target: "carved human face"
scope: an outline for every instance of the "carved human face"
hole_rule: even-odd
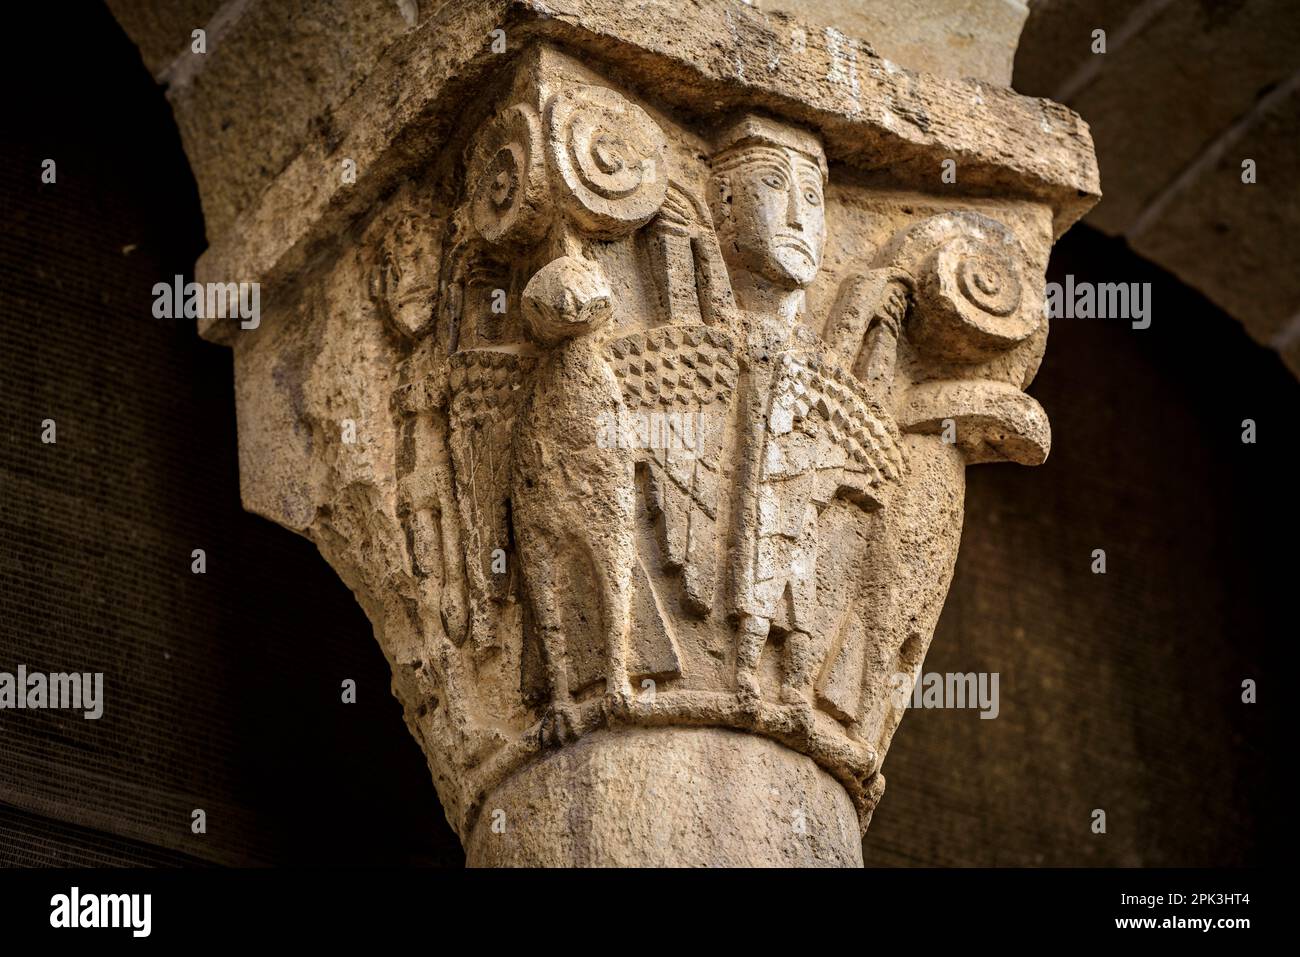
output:
[[[399,224],[385,239],[377,277],[377,291],[383,309],[394,324],[407,335],[416,336],[424,333],[432,323],[436,289],[432,269],[440,252],[430,238],[417,234],[409,224]]]
[[[820,266],[826,233],[821,172],[817,161],[801,152],[784,146],[759,144],[741,147],[719,163],[718,187],[728,234],[723,251],[740,266],[786,288],[803,288],[811,284]]]

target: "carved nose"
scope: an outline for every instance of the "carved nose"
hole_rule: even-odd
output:
[[[793,186],[788,192],[787,203],[787,225],[800,231],[804,228],[802,220],[802,204],[799,189]]]

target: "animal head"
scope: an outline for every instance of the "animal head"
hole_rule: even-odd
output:
[[[564,255],[549,262],[533,275],[523,291],[524,320],[530,335],[538,343],[547,346],[590,333],[604,325],[612,314],[612,291],[605,273],[596,262]]]

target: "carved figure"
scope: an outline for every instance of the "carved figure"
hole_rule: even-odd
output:
[[[489,79],[472,103],[439,96],[396,114],[363,143],[376,149],[343,195],[309,197],[340,233],[275,229],[239,254],[217,245],[214,262],[259,264],[278,290],[275,319],[236,349],[244,503],[311,538],[354,590],[375,624],[408,725],[424,748],[447,814],[480,862],[546,841],[577,856],[567,798],[592,820],[591,850],[662,844],[622,811],[649,811],[685,834],[747,833],[766,813],[717,829],[718,807],[764,807],[721,800],[736,767],[765,789],[768,780],[813,781],[805,756],[842,785],[865,828],[885,786],[880,765],[901,715],[892,678],[920,670],[955,566],[968,464],[989,461],[1042,462],[1051,440],[1045,413],[1025,392],[1046,346],[1041,283],[1051,241],[1088,207],[1097,188],[1084,127],[1064,111],[1006,95],[970,97],[911,72],[863,71],[862,109],[847,108],[838,82],[813,82],[825,68],[825,46],[785,49],[778,75],[762,71],[763,43],[736,76],[617,39],[615,17],[594,34],[525,2],[508,13],[544,25],[508,56],[466,59],[462,75]],[[830,785],[824,815],[802,843],[752,833],[761,850],[840,838],[849,860],[857,849],[842,820],[843,797]],[[671,790],[647,802],[635,780],[646,741],[676,755]],[[498,840],[482,811],[497,807],[548,813]],[[718,102],[786,112],[714,124]],[[933,172],[947,155],[963,155],[962,187],[939,186]],[[567,758],[549,760],[543,749],[601,729]],[[592,799],[613,775],[625,781],[610,806]],[[341,442],[338,420],[354,419],[365,441]],[[468,35],[446,49],[482,50]]]
[[[542,259],[520,294],[525,331],[540,353],[471,348],[452,354],[452,366],[466,371],[452,382],[452,446],[467,540],[467,573],[478,600],[475,618],[480,633],[492,630],[510,593],[484,570],[490,551],[515,536],[529,613],[542,648],[550,705],[543,722],[543,739],[562,742],[577,733],[571,672],[590,671],[574,643],[594,635],[602,653],[608,711],[624,713],[631,704],[627,633],[639,566],[634,541],[634,451],[625,444],[599,441],[608,424],[626,419],[622,388],[604,354],[603,330],[614,309],[609,281],[601,267],[583,252],[587,237],[611,239],[630,234],[656,215],[666,191],[663,133],[642,109],[606,87],[575,86],[553,95],[540,111],[521,103],[503,110],[482,129],[468,150],[468,219],[484,244],[513,251],[469,250],[469,262],[514,258],[514,269]],[[496,600],[498,614],[485,609]]]
[[[713,197],[720,244],[740,306],[748,357],[741,509],[734,583],[738,635],[736,688],[747,708],[756,709],[760,693],[757,671],[762,651],[774,629],[785,637],[781,701],[797,706],[806,725],[812,721],[814,683],[826,651],[827,636],[816,632],[817,588],[817,528],[820,512],[838,496],[870,509],[880,506],[875,488],[901,474],[901,463],[887,413],[851,379],[800,318],[805,308],[805,291],[818,274],[826,235],[824,208],[825,159],[819,141],[801,129],[756,116],[746,116],[721,136],[713,162]]]
[[[635,549],[632,531],[635,499],[631,450],[596,439],[604,423],[625,413],[619,386],[592,335],[609,320],[612,296],[607,279],[596,263],[572,257],[559,257],[537,271],[523,292],[525,322],[534,340],[548,350],[537,368],[529,397],[524,401],[513,437],[513,518],[532,611],[542,640],[552,698],[547,734],[563,742],[574,733],[563,608],[573,605],[573,590],[586,580],[595,584],[597,630],[603,637],[607,694],[612,707],[626,709],[632,696],[627,667],[627,633]]]

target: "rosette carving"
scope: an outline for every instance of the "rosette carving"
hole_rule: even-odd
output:
[[[548,116],[548,142],[558,187],[571,216],[584,231],[608,240],[626,235],[648,222],[664,203],[667,187],[665,134],[644,110],[609,88],[582,85],[558,94],[550,102]]]
[[[517,104],[506,109],[483,127],[471,148],[467,161],[471,219],[479,234],[491,243],[532,242],[539,238],[546,221],[547,192],[540,120],[535,111],[525,104]]]

